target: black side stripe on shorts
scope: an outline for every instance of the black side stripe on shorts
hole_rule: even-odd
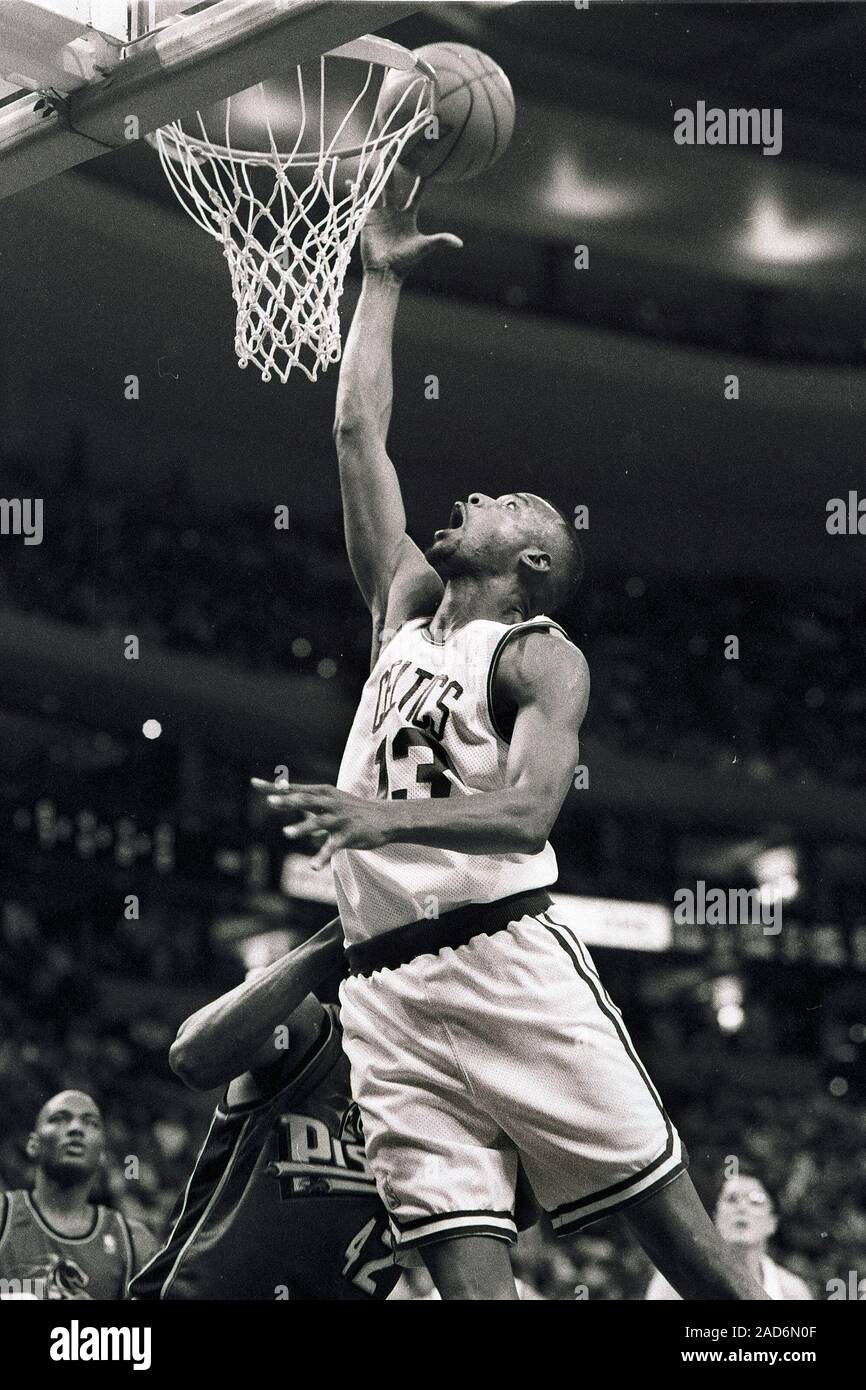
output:
[[[667,1138],[664,1152],[644,1172],[651,1172],[653,1168],[669,1160],[673,1153],[674,1142],[672,1125],[661,1101],[647,1074],[635,1052],[617,1012],[605,999],[605,992],[586,969],[571,943],[573,939],[566,928],[557,923],[545,923],[546,928],[570,958],[578,975],[587,985],[593,994],[600,1009],[613,1025],[627,1054],[640,1074],[664,1122]],[[603,1200],[634,1184],[640,1174],[633,1175],[576,1202],[568,1203],[553,1210],[551,1217],[576,1211],[581,1206]],[[567,939],[563,940],[558,932],[563,932]]]
[[[545,925],[571,959],[577,972],[592,991],[600,1008],[613,1025],[628,1055],[637,1069],[665,1121],[670,1136],[672,1127],[659,1095],[637,1054],[625,1028],[621,1013],[610,999],[597,974],[588,965],[584,957],[585,948],[573,930],[549,918],[548,914],[544,912]],[[559,935],[560,931],[566,938],[565,942]]]
[[[686,1169],[685,1161],[681,1161],[671,1170],[663,1175],[650,1185],[612,1205],[608,1209],[592,1213],[589,1217],[582,1215],[578,1208],[579,1204],[570,1204],[559,1208],[550,1215],[559,1219],[554,1235],[558,1238],[574,1234],[598,1221],[614,1214],[618,1215],[629,1207],[642,1202],[667,1186]],[[632,1182],[652,1170],[647,1168],[642,1174],[636,1175]]]
[[[517,1236],[516,1223],[511,1211],[474,1210],[470,1209],[402,1219],[390,1212],[390,1217],[399,1249],[405,1249],[459,1236],[483,1236],[513,1243]]]

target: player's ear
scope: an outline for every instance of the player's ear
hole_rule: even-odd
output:
[[[535,575],[542,575],[550,572],[552,560],[549,553],[533,547],[528,547],[521,551],[519,557],[520,564],[525,566]]]
[[[39,1154],[39,1142],[36,1134],[32,1131],[26,1140],[25,1151],[27,1158],[32,1161],[36,1161]]]

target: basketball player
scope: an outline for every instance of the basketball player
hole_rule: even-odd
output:
[[[331,862],[352,975],[340,989],[344,1036],[370,1157],[400,1250],[418,1246],[444,1299],[511,1299],[517,1297],[507,1247],[515,1239],[514,1192],[518,1161],[561,1236],[622,1209],[650,1257],[686,1298],[751,1299],[766,1296],[715,1231],[687,1175],[684,1150],[581,941],[552,906],[546,890],[557,878],[556,856],[546,839],[572,782],[589,685],[586,660],[548,613],[566,601],[581,576],[581,556],[573,529],[555,507],[531,491],[532,466],[524,465],[518,489],[495,498],[477,491],[458,504],[424,556],[408,535],[398,479],[385,447],[392,406],[392,336],[402,281],[414,264],[437,246],[461,244],[455,236],[419,234],[414,201],[402,184],[370,215],[362,239],[364,282],[342,362],[335,427],[348,555],[374,621],[373,662],[341,764],[337,786],[269,786],[271,806],[294,814],[288,837],[319,836],[316,864]]]
[[[401,1272],[394,1262],[387,1215],[377,1194],[349,1089],[349,1066],[342,1050],[338,1009],[321,1005],[309,991],[335,968],[342,968],[342,931],[337,918],[311,940],[195,1014],[182,1025],[169,1057],[174,1071],[195,1090],[227,1085],[183,1194],[176,1205],[167,1242],[130,1286],[133,1299],[185,1300],[382,1299],[395,1287]]]
[[[36,1169],[33,1189],[0,1193],[0,1277],[4,1291],[18,1289],[37,1298],[52,1300],[117,1300],[125,1298],[128,1280],[153,1253],[157,1242],[142,1223],[125,1218],[119,1211],[91,1203],[90,1196],[104,1159],[104,1127],[99,1108],[91,1097],[83,1092],[69,1090],[57,1094],[42,1107],[25,1149]]]
[[[774,1234],[778,1224],[772,1201],[765,1186],[758,1177],[741,1171],[739,1175],[727,1179],[723,1184],[718,1197],[715,1212],[715,1221],[721,1236],[737,1253],[753,1277],[765,1291],[769,1299],[779,1301],[800,1301],[813,1299],[807,1284],[798,1276],[775,1263],[768,1254],[768,1243]],[[644,1298],[650,1301],[677,1300],[680,1296],[660,1273],[655,1271]]]

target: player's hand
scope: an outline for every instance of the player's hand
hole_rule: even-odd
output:
[[[386,271],[402,279],[413,267],[438,247],[446,246],[459,250],[463,244],[460,238],[450,233],[423,234],[417,228],[417,212],[420,183],[395,166],[380,202],[373,207],[368,215],[361,237],[362,262],[365,272]]]
[[[370,800],[349,794],[329,785],[315,785],[271,783],[253,777],[251,786],[265,794],[270,809],[281,812],[296,812],[300,819],[282,829],[288,839],[295,840],[312,836],[324,840],[311,863],[311,868],[320,869],[329,862],[334,853],[344,848],[375,849],[389,842],[389,803],[383,800]]]

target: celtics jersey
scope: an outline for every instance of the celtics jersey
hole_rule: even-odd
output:
[[[428,618],[409,620],[382,650],[364,688],[343,756],[337,786],[362,798],[417,799],[427,797],[443,798],[501,791],[506,787],[509,730],[498,726],[492,695],[498,664],[507,645],[528,632],[547,632],[556,640],[569,640],[552,619],[541,616],[512,626],[487,620],[472,620],[442,641],[431,637]],[[472,903],[488,903],[512,894],[548,886],[557,879],[557,859],[549,843],[537,854],[510,852],[478,854],[398,842],[373,850],[341,850],[332,857],[336,893],[346,939],[351,944],[411,922]]]
[[[365,1155],[356,1107],[352,1102],[337,1009],[325,1007],[320,1038],[299,1064],[287,1061],[287,1074],[277,1076],[261,1100],[231,1105],[224,1099],[217,1107],[187,1186],[176,1206],[166,1244],[132,1282],[130,1292],[134,1299],[191,1300],[348,1300],[386,1297],[400,1277],[392,1257],[387,1218]]]
[[[14,1294],[49,1300],[118,1300],[123,1298],[134,1267],[133,1249],[127,1222],[117,1211],[101,1206],[93,1207],[93,1229],[83,1237],[71,1237],[58,1233],[39,1211],[31,1194],[21,1189],[0,1195],[0,1298]]]

